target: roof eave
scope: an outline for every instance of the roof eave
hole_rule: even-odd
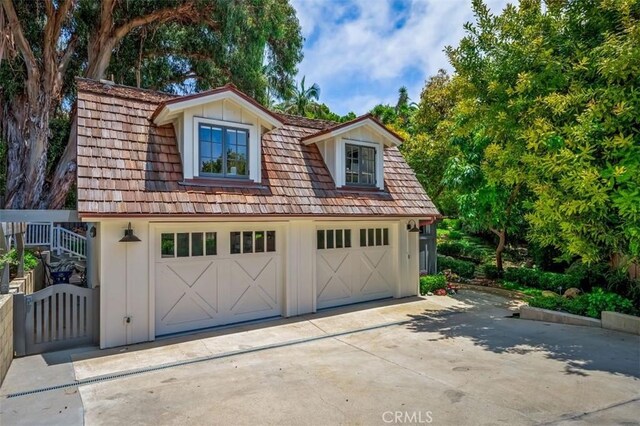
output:
[[[188,108],[222,100],[230,100],[242,107],[245,108],[273,127],[280,127],[285,124],[273,114],[246,95],[231,86],[225,86],[221,88],[199,94],[186,96],[161,103],[151,117],[152,121],[157,125],[162,125],[170,123],[175,117],[177,113]]]
[[[390,130],[370,114],[366,114],[355,119],[349,122],[343,123],[337,125],[306,137],[302,138],[303,143],[307,145],[319,142],[328,139],[339,136],[360,127],[367,126],[386,141],[385,145],[390,146],[398,146],[405,141],[398,135]]]

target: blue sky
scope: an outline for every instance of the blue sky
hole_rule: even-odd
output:
[[[358,115],[365,113],[378,103],[395,104],[399,87],[404,86],[408,87],[410,97],[416,102],[427,77],[436,73],[439,68],[451,69],[443,50],[446,45],[455,45],[464,36],[463,23],[473,20],[470,0],[291,0],[297,12],[305,39],[304,58],[299,67],[299,78],[306,76],[306,84],[319,83],[321,90],[320,101],[325,103],[334,111],[342,115],[352,110]],[[487,4],[496,14],[506,6],[507,0],[488,0]]]

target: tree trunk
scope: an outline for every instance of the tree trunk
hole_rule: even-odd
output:
[[[27,100],[26,97],[17,97],[4,106],[2,113],[2,136],[8,147],[5,204],[6,208],[37,208],[43,193],[47,163],[47,154],[49,130],[49,117],[51,101],[47,88],[41,88],[39,92],[38,101],[35,105]],[[33,84],[31,81],[25,84]]]
[[[499,241],[498,245],[496,249],[496,265],[499,271],[503,271],[503,262],[502,255],[504,251],[506,243],[506,230],[502,229],[503,230],[491,230],[499,236]]]

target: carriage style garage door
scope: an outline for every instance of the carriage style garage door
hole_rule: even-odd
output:
[[[339,229],[335,228],[318,228],[316,234],[316,279],[317,305],[318,309],[390,297],[393,295],[397,276],[394,265],[390,234],[391,230],[388,226],[370,227],[364,228]]]
[[[215,224],[210,226],[167,227],[156,232],[155,263],[155,321],[156,335],[161,335],[281,315],[283,285],[281,261],[278,249],[278,231],[272,228],[255,228],[244,226],[231,228]]]

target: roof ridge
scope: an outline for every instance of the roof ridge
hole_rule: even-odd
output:
[[[181,95],[171,93],[154,89],[142,88],[121,84],[109,80],[101,79],[99,80],[82,77],[75,77],[76,82],[79,81],[89,83],[98,84],[103,86],[112,87],[130,90],[139,91],[145,92],[157,95],[172,97],[180,97]]]

